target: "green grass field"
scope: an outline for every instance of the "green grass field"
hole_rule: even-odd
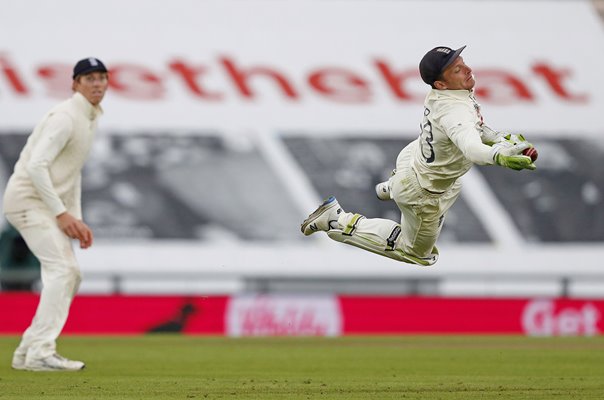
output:
[[[59,339],[59,351],[66,356],[87,361],[87,368],[80,372],[35,372],[13,371],[10,366],[12,352],[18,341],[16,336],[0,336],[0,399],[347,399],[604,399],[604,337],[584,338],[529,338],[517,336],[416,336],[317,338],[272,338],[238,339],[168,335],[113,337],[65,336]]]

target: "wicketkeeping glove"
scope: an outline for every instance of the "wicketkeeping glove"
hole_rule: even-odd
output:
[[[505,139],[504,137],[506,134],[501,132],[495,131],[485,124],[482,124],[479,130],[481,141],[486,145],[490,146]]]
[[[485,145],[492,146],[497,143],[504,141],[510,142],[513,144],[517,144],[521,142],[526,142],[526,140],[522,134],[512,134],[503,132],[495,131],[485,124],[482,124],[479,130],[480,134],[481,140]],[[533,145],[529,143],[531,148]]]
[[[532,143],[527,142],[523,135],[521,134],[512,134],[508,133],[503,136],[503,139],[513,144],[527,143],[529,146],[527,147],[533,147]]]
[[[529,156],[522,155],[522,152],[527,149],[534,146],[525,140],[521,140],[515,143],[510,140],[506,140],[495,144],[492,147],[492,153],[493,159],[497,165],[516,170],[528,169],[533,170],[537,168]],[[514,135],[523,138],[522,135]]]

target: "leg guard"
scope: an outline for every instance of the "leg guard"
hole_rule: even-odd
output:
[[[363,216],[359,214],[355,214],[350,217],[344,216],[346,225],[344,226],[340,225],[340,229],[330,229],[327,233],[330,238],[336,241],[347,244],[402,262],[423,266],[432,266],[438,259],[438,250],[434,247],[430,256],[425,258],[416,257],[403,251],[398,245],[401,241],[401,229],[400,225],[392,221],[383,219],[367,219]]]

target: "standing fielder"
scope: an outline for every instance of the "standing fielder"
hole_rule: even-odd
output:
[[[82,221],[81,202],[81,171],[90,149],[99,118],[102,113],[100,105],[108,86],[107,70],[102,62],[94,57],[80,60],[74,67],[72,88],[74,92],[72,97],[51,109],[34,129],[21,153],[9,180],[4,195],[4,212],[8,221],[18,230],[32,252],[41,262],[41,278],[43,286],[35,315],[13,356],[12,367],[21,370],[41,371],[64,370],[81,370],[85,366],[83,362],[69,360],[56,353],[56,340],[60,334],[67,319],[71,302],[79,287],[81,275],[72,247],[72,239],[78,240],[82,249],[90,247],[93,241],[93,231]]]
[[[433,265],[438,259],[439,254],[435,244],[440,233],[446,213],[460,195],[461,183],[457,180],[474,165],[497,165],[517,170],[536,168],[531,157],[522,154],[526,150],[536,158],[537,152],[521,135],[507,135],[493,130],[484,124],[473,90],[475,83],[471,68],[465,64],[461,54],[465,46],[455,50],[440,45],[426,53],[419,65],[421,78],[432,88],[425,98],[424,112],[420,136],[401,151],[396,161],[396,168],[389,180],[376,185],[377,196],[382,200],[394,200],[402,213],[400,224],[386,219],[369,219],[359,214],[344,212],[335,197],[329,197],[302,223],[301,230],[307,236],[319,231],[325,231],[331,239],[358,247],[403,262],[425,266]]]

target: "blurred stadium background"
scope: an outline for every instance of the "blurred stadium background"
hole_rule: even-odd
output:
[[[337,335],[355,333],[512,333],[536,335],[599,335],[604,329],[604,118],[604,52],[604,1],[592,1],[194,1],[106,1],[90,10],[74,0],[35,3],[36,14],[30,12],[31,3],[0,0],[0,184],[3,188],[29,132],[49,107],[70,94],[70,69],[76,60],[90,55],[102,59],[113,72],[95,147],[84,172],[84,217],[95,233],[95,247],[77,253],[85,278],[65,331],[77,333],[128,333],[161,330],[232,335]],[[299,223],[328,195],[336,195],[343,207],[373,217],[400,218],[395,205],[377,201],[372,186],[388,177],[400,148],[417,136],[425,87],[416,68],[425,51],[437,45],[467,46],[463,57],[477,74],[477,91],[487,123],[497,129],[523,133],[540,151],[537,171],[519,173],[494,167],[477,167],[463,178],[463,194],[448,216],[439,245],[442,256],[436,267],[426,269],[405,265],[332,242],[325,237],[302,237]],[[0,333],[21,333],[31,319],[39,286],[37,265],[4,221],[0,249]]]

